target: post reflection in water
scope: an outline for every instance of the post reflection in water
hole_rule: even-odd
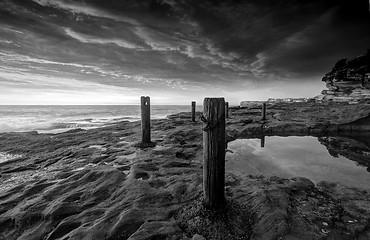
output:
[[[262,136],[252,139],[238,139],[228,143],[228,150],[226,156],[226,170],[238,174],[273,176],[277,176],[285,178],[298,177],[306,177],[316,184],[321,181],[336,182],[349,187],[353,187],[363,189],[370,189],[370,174],[367,170],[369,166],[367,152],[370,152],[370,145],[358,143],[353,139],[330,137],[320,138],[309,136],[300,137],[296,136],[283,137],[273,136]],[[351,148],[348,148],[348,144],[351,144]]]
[[[265,146],[265,137],[263,134],[261,137],[261,148],[264,148]]]

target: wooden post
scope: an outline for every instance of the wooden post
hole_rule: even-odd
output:
[[[261,137],[261,148],[264,148],[265,146],[265,137],[263,134]]]
[[[228,118],[229,118],[229,104],[227,101],[225,104],[225,117]]]
[[[195,122],[195,118],[196,106],[196,102],[194,101],[192,101],[192,122]]]
[[[266,103],[263,103],[262,108],[262,120],[266,120]]]
[[[141,123],[142,141],[144,143],[149,143],[151,142],[150,123],[150,97],[147,96],[147,97],[142,96],[141,99]]]
[[[204,121],[203,138],[203,202],[206,208],[211,209],[216,209],[221,207],[225,202],[225,195],[224,191],[225,181],[225,103],[224,98],[204,98],[204,115],[201,119]]]

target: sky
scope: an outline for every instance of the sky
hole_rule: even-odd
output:
[[[188,104],[192,101],[202,102],[205,97],[223,97],[234,106],[245,100],[266,100],[270,98],[301,97],[312,97],[318,95],[326,86],[320,79],[342,58],[350,59],[365,53],[370,46],[370,24],[369,1],[362,0],[187,0],[0,0],[0,105],[27,104],[140,104],[140,96],[151,96],[151,104]]]

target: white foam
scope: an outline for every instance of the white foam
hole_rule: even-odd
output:
[[[123,106],[0,106],[0,132],[13,132],[36,131],[43,133],[58,133],[68,131],[72,129],[80,128],[85,129],[96,128],[113,124],[123,121],[129,121],[131,122],[140,120],[140,106],[127,106],[121,105]],[[168,115],[183,111],[188,109],[188,107],[178,106],[158,106],[152,105],[151,119],[160,119],[164,118]]]

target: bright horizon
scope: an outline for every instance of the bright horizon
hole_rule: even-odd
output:
[[[279,93],[267,95],[269,97],[264,97],[261,90],[257,90],[255,94],[247,94],[248,90],[235,96],[230,96],[230,94],[219,95],[210,95],[202,97],[187,98],[183,95],[181,98],[175,97],[173,98],[157,96],[155,94],[149,95],[139,95],[128,98],[122,95],[118,94],[111,96],[112,92],[108,97],[104,94],[93,96],[89,98],[84,95],[81,99],[81,93],[68,95],[62,95],[47,93],[45,97],[42,98],[43,92],[33,92],[34,96],[24,98],[17,96],[13,97],[5,94],[0,97],[0,105],[140,105],[140,96],[147,96],[151,97],[151,105],[189,105],[192,101],[196,101],[197,103],[203,102],[204,98],[209,97],[224,97],[226,101],[233,105],[239,105],[241,101],[266,101],[270,98],[302,98],[304,97],[309,98],[320,94],[320,91],[325,87],[323,83],[323,86],[315,87],[312,87],[318,91],[311,94],[313,95],[301,93],[292,95]],[[296,89],[295,93],[299,92],[299,89]],[[51,100],[49,95],[53,95]]]

